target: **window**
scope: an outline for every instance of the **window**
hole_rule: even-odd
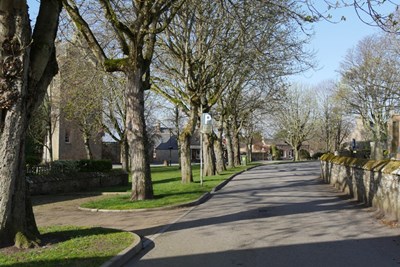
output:
[[[65,143],[70,143],[70,131],[71,130],[67,129],[65,131],[65,138],[64,136]]]

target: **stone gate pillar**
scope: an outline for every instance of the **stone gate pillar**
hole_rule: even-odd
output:
[[[390,153],[391,157],[400,160],[400,115],[392,115],[392,116],[388,124],[389,129],[388,130],[389,135],[388,142],[389,140]]]

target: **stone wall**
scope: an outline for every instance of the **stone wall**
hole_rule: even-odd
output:
[[[128,174],[123,171],[114,171],[108,172],[81,172],[70,174],[63,174],[40,176],[31,176],[26,178],[29,184],[29,188],[32,195],[45,194],[67,193],[83,191],[90,191],[96,188],[103,187],[128,185]]]
[[[384,168],[377,168],[380,170],[370,170],[361,166],[356,166],[339,164],[328,161],[321,160],[321,168],[322,178],[325,182],[330,184],[343,191],[357,200],[375,208],[380,214],[385,216],[390,220],[400,220],[400,196],[399,192],[400,176],[398,171],[389,172]]]

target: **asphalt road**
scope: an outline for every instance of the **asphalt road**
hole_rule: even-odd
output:
[[[125,266],[169,266],[173,267],[184,266],[194,267],[201,266],[328,266],[380,266],[400,266],[400,229],[390,227],[381,223],[373,217],[373,212],[344,197],[329,185],[323,184],[319,178],[319,162],[307,162],[264,166],[253,169],[235,177],[228,185],[218,192],[207,202],[190,210],[156,238],[147,242],[147,248],[129,262]]]

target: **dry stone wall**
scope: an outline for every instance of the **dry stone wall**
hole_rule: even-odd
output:
[[[384,167],[379,170],[374,169],[372,170],[355,165],[345,165],[336,163],[329,161],[321,160],[321,168],[322,178],[325,182],[334,186],[338,189],[345,192],[359,201],[373,207],[383,215],[391,220],[400,220],[400,184],[400,171],[396,170],[388,172]]]

